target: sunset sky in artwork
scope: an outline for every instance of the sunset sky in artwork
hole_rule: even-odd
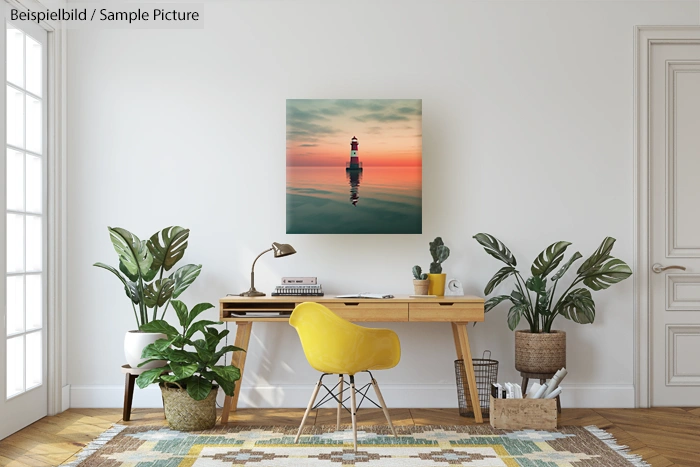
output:
[[[354,135],[359,141],[358,154],[360,162],[366,167],[413,167],[422,165],[422,101],[418,99],[400,100],[371,100],[287,99],[287,166],[344,166],[350,159],[350,141]]]

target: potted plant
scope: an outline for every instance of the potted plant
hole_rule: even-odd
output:
[[[209,303],[201,303],[188,310],[186,305],[178,300],[173,300],[172,305],[176,312],[182,330],[179,331],[164,320],[157,320],[141,325],[140,329],[145,332],[161,333],[167,336],[144,347],[142,356],[145,360],[142,366],[152,361],[165,360],[169,362],[162,368],[149,369],[137,377],[136,382],[141,389],[153,383],[159,383],[162,393],[166,418],[171,428],[184,431],[210,429],[216,424],[216,393],[220,386],[226,395],[233,396],[236,381],[240,379],[240,370],[234,366],[217,365],[218,361],[229,352],[244,350],[228,344],[217,351],[218,344],[229,334],[228,330],[218,331],[214,326],[223,323],[206,320],[194,321],[196,317],[206,310],[214,307]]]
[[[160,310],[162,319],[172,299],[178,298],[194,281],[200,273],[201,265],[188,264],[179,268],[165,278],[164,273],[172,270],[176,263],[183,257],[188,244],[189,230],[178,226],[168,227],[153,235],[147,240],[140,240],[137,236],[122,228],[108,228],[112,244],[119,258],[119,270],[111,266],[98,262],[93,265],[111,271],[123,284],[126,295],[130,299],[137,325],[137,330],[128,331],[125,336],[124,347],[127,363],[134,369],[142,363],[141,354],[145,346],[165,336],[161,334],[155,334],[138,330],[144,324],[156,319]],[[166,362],[152,362],[148,367],[152,368],[163,366]]]
[[[444,295],[446,277],[446,273],[442,273],[442,268],[441,264],[449,257],[450,251],[448,247],[444,243],[441,237],[436,237],[434,241],[429,243],[430,251],[433,261],[431,262],[428,276],[429,282],[429,287],[428,294],[440,296]]]
[[[428,275],[422,272],[422,268],[416,264],[412,270],[414,278],[413,282],[414,286],[414,293],[417,295],[426,295],[428,292],[429,284]]]
[[[590,292],[606,289],[630,276],[633,272],[625,262],[610,255],[615,239],[607,236],[596,251],[580,265],[572,282],[558,297],[556,291],[560,280],[574,263],[584,257],[577,251],[558,269],[564,258],[565,251],[571,243],[563,241],[553,243],[538,255],[530,267],[531,276],[525,281],[516,267],[517,262],[510,250],[500,241],[491,235],[482,232],[473,236],[484,248],[487,253],[505,264],[486,285],[483,293],[487,296],[492,293],[495,287],[511,276],[515,279],[515,289],[508,295],[498,295],[487,300],[484,307],[486,313],[503,301],[511,302],[507,320],[510,329],[515,330],[523,316],[528,323],[529,330],[515,331],[515,366],[518,371],[532,373],[553,373],[566,365],[566,334],[562,331],[553,331],[552,326],[556,317],[560,315],[579,324],[591,324],[595,318],[595,304]]]

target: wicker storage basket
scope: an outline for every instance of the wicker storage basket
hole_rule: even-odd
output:
[[[564,331],[553,331],[550,333],[532,333],[529,331],[515,331],[515,366],[517,370],[522,372],[543,374],[550,373],[554,373],[566,365],[566,335]]]
[[[172,429],[183,431],[189,431],[210,429],[214,427],[216,423],[216,398],[218,387],[214,387],[206,398],[200,401],[195,400],[191,398],[185,389],[171,388],[161,385],[165,414],[167,421]]]

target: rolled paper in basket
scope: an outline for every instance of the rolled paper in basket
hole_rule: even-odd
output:
[[[547,382],[546,384],[542,384],[537,392],[534,396],[534,397],[532,398],[537,399],[544,397],[545,391],[547,390],[548,386]]]
[[[562,388],[559,387],[545,396],[544,399],[553,399],[557,397],[562,391]]]
[[[533,384],[527,392],[527,398],[535,398],[535,395],[540,388],[542,384],[535,382]]]
[[[564,378],[568,373],[565,367],[556,372],[549,382],[547,391],[544,393],[544,397],[545,397],[558,388],[559,385]]]

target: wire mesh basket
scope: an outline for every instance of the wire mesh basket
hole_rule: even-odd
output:
[[[497,382],[498,366],[498,361],[491,359],[491,351],[484,351],[482,358],[476,358],[472,360],[478,392],[482,415],[486,417],[489,416],[490,397],[490,390],[491,384]],[[455,360],[455,368],[458,396],[459,412],[461,416],[470,417],[474,416],[474,412],[467,382],[467,378],[463,359]],[[489,358],[486,358],[487,353]]]

